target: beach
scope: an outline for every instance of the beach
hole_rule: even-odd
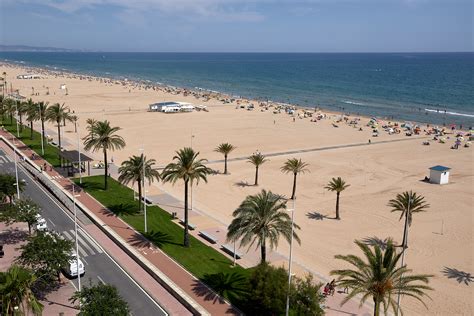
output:
[[[254,194],[264,189],[290,197],[292,185],[292,175],[281,173],[280,168],[288,158],[299,158],[308,163],[310,172],[298,176],[295,222],[302,228],[297,232],[302,242],[293,249],[294,261],[310,270],[329,277],[329,271],[343,266],[334,256],[338,254],[360,254],[353,240],[377,237],[383,240],[390,237],[400,244],[403,232],[403,220],[399,220],[400,213],[391,213],[387,203],[399,193],[412,190],[425,197],[430,206],[427,212],[415,214],[410,229],[406,264],[416,273],[435,274],[430,285],[434,288],[428,311],[419,303],[408,298],[403,299],[402,305],[406,315],[470,315],[474,312],[472,302],[473,293],[472,286],[456,280],[456,276],[442,272],[447,268],[473,273],[473,219],[472,212],[474,192],[473,147],[453,150],[454,134],[449,134],[445,144],[433,140],[428,147],[421,144],[425,141],[432,140],[434,136],[425,134],[405,136],[405,132],[390,135],[382,130],[377,137],[372,137],[372,129],[366,126],[369,119],[362,117],[356,128],[343,121],[339,113],[319,112],[324,118],[313,123],[313,117],[294,117],[282,112],[275,115],[273,106],[267,110],[254,101],[255,109],[250,111],[233,103],[227,104],[217,99],[230,97],[204,93],[198,98],[180,89],[162,88],[158,90],[133,83],[68,74],[56,75],[45,71],[40,74],[41,79],[15,79],[28,71],[24,67],[1,65],[0,72],[7,72],[7,82],[22,95],[33,100],[64,103],[79,117],[78,125],[80,135],[85,137],[85,121],[89,118],[110,121],[112,126],[119,126],[127,145],[123,150],[110,153],[116,166],[132,155],[138,155],[142,147],[147,157],[157,159],[157,166],[164,166],[171,161],[175,151],[186,146],[191,146],[200,153],[199,157],[209,159],[208,167],[223,172],[222,155],[214,151],[217,145],[226,141],[237,147],[229,156],[229,175],[218,174],[209,176],[208,183],[201,183],[193,189],[194,206],[215,221],[226,224],[231,222],[233,212],[247,195]],[[205,105],[209,111],[169,114],[148,111],[148,104],[166,101],[179,101]],[[341,193],[341,220],[335,220],[335,193],[323,189],[332,178],[341,176],[351,186]],[[451,167],[450,184],[440,186],[422,181],[429,174],[429,168],[436,165]],[[156,183],[148,190],[151,197],[163,191],[169,193],[179,200],[183,200],[183,186],[179,182],[175,185]],[[269,161],[260,167],[259,186],[253,186],[255,168],[243,159],[258,151],[268,156]],[[66,149],[77,149],[77,141],[73,123],[67,123],[64,134]],[[289,251],[289,245],[281,239],[277,252],[286,255]],[[47,132],[56,140],[56,127],[47,123]],[[101,153],[90,153],[98,161],[103,159]],[[63,83],[68,89],[59,89]]]

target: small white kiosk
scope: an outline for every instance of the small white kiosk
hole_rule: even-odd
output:
[[[430,183],[441,184],[445,184],[449,183],[449,171],[451,168],[439,165],[430,168],[430,177],[429,179]]]

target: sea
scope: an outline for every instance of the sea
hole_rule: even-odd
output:
[[[451,125],[463,125],[464,130],[474,126],[474,53],[261,53],[165,53],[49,52],[0,52],[0,60],[27,65],[99,76],[133,80],[146,80],[150,82],[194,89],[199,88],[260,100],[270,100],[313,108],[317,107],[346,113],[407,121]]]

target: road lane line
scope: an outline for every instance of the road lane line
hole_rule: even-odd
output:
[[[95,250],[99,253],[103,253],[103,251],[99,248],[95,242],[93,242],[91,238],[90,238],[85,234],[84,233],[82,237],[84,237]]]
[[[64,231],[62,232],[66,237],[67,239],[73,241],[71,242],[75,242],[75,240],[74,233],[69,231]],[[78,243],[78,247],[81,257],[85,257],[89,255],[88,254],[82,247],[82,244]],[[81,238],[78,238],[78,242],[79,240]],[[74,248],[75,250],[75,245]]]
[[[126,270],[119,264],[117,262],[112,256],[107,253],[101,245],[90,236],[90,234],[81,227],[78,227],[82,233],[86,235],[94,241],[94,242],[103,252],[117,267],[137,288],[141,290],[146,297],[159,309],[163,312],[164,315],[169,315],[168,312],[163,309],[154,298],[153,299],[150,295]],[[27,178],[29,178],[34,185],[46,196],[73,222],[74,222],[72,215],[69,214],[69,211],[64,209],[62,205],[61,205],[53,198],[50,195],[46,190],[35,181],[29,173],[23,166],[19,165],[20,168],[23,174],[25,174]],[[128,257],[132,260],[134,259]]]
[[[47,219],[52,225],[53,226],[55,227],[56,226],[52,220],[48,219]]]
[[[91,247],[87,244],[79,232],[78,231],[78,235],[79,243],[88,250],[91,255],[94,255],[95,253]]]
[[[106,284],[103,280],[98,274],[97,277],[98,278],[100,282],[103,282],[101,283],[105,285]]]

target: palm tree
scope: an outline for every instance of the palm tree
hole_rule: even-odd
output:
[[[171,182],[173,185],[179,179],[183,180],[185,185],[184,192],[184,227],[185,225],[184,234],[184,246],[189,248],[188,213],[188,192],[189,182],[193,183],[195,180],[197,184],[201,179],[207,183],[207,176],[211,173],[211,169],[205,166],[206,159],[198,159],[199,152],[195,152],[192,148],[186,147],[176,152],[176,154],[173,158],[174,162],[168,164],[162,172],[161,177],[164,182]]]
[[[404,232],[403,237],[402,246],[404,249],[408,248],[408,227],[411,226],[413,213],[425,212],[429,207],[430,205],[425,201],[423,196],[419,196],[416,192],[407,191],[400,194],[397,194],[396,198],[389,201],[388,206],[392,207],[391,212],[401,212],[400,220],[405,216]]]
[[[29,314],[29,309],[31,309],[35,315],[40,315],[43,309],[43,306],[35,296],[32,290],[33,284],[36,282],[37,278],[33,273],[26,269],[16,265],[12,265],[6,272],[0,272],[0,285],[1,307],[1,315],[17,315],[15,309],[18,308],[25,314]],[[28,308],[28,310],[25,308],[25,304]]]
[[[309,172],[309,168],[307,170],[308,164],[304,162],[300,159],[294,158],[292,158],[287,160],[281,168],[280,168],[283,173],[291,173],[294,175],[292,192],[291,199],[295,199],[296,187],[296,183],[297,175],[300,173],[305,174],[303,173]]]
[[[61,132],[60,134],[61,128],[61,124],[65,119],[70,120],[70,116],[67,110],[69,109],[68,107],[63,104],[56,103],[56,104],[51,105],[47,110],[45,114],[45,119],[49,121],[57,124],[58,134],[58,139],[59,153],[61,150]]]
[[[74,114],[70,116],[71,123],[72,121],[74,124],[74,132],[77,133],[77,123],[78,119],[79,119],[77,115]]]
[[[25,102],[20,101],[16,101],[17,109],[17,113],[19,120],[19,128],[21,134],[23,131],[23,117],[27,112],[27,103]]]
[[[216,147],[214,151],[217,152],[218,152],[224,155],[225,163],[224,174],[228,174],[227,163],[228,154],[234,150],[236,149],[236,147],[229,143],[222,143],[217,147]]]
[[[49,104],[50,103],[41,101],[36,104],[37,108],[32,117],[33,120],[38,120],[41,122],[42,136],[44,142],[45,140],[45,130],[44,123],[46,119],[46,114],[49,108]]]
[[[111,127],[109,121],[105,120],[106,121],[97,121],[94,125],[89,133],[84,139],[84,149],[87,150],[91,150],[91,149],[95,152],[101,150],[103,151],[105,167],[104,174],[104,190],[107,190],[108,187],[107,182],[108,175],[108,171],[107,150],[114,150],[123,148],[126,144],[123,138],[115,133],[122,129],[119,127]]]
[[[10,121],[10,125],[13,124],[13,115],[16,111],[16,105],[15,101],[9,98],[5,98],[3,101],[3,103],[4,113],[9,115]]]
[[[371,296],[374,302],[374,316],[378,316],[380,311],[380,305],[383,305],[385,315],[391,306],[395,314],[397,311],[397,304],[395,299],[397,295],[403,295],[411,297],[426,305],[422,300],[424,296],[429,297],[425,291],[433,289],[427,285],[432,275],[418,275],[408,274],[413,271],[405,266],[397,267],[397,264],[401,257],[402,253],[396,253],[395,248],[390,238],[384,251],[379,245],[373,245],[373,250],[367,245],[360,241],[354,241],[363,252],[365,256],[366,262],[360,257],[353,255],[336,255],[335,258],[340,259],[355,267],[354,271],[350,269],[334,270],[329,273],[338,276],[337,285],[341,287],[347,287],[350,293],[341,301],[341,306],[357,295],[361,295],[360,307]]]
[[[26,119],[29,123],[30,127],[30,138],[32,141],[33,137],[33,123],[36,119],[38,110],[38,105],[31,100],[33,99],[29,98],[24,104]]]
[[[255,181],[254,185],[257,186],[258,184],[258,173],[260,165],[268,161],[263,154],[257,152],[248,157],[248,162],[252,164],[256,167],[255,180]]]
[[[86,130],[88,131],[92,138],[94,138],[94,127],[97,123],[98,121],[92,118],[90,118],[86,120],[86,124],[87,124]]]
[[[263,190],[256,195],[249,195],[232,214],[234,218],[228,228],[227,241],[235,242],[240,239],[240,245],[252,247],[256,243],[260,246],[261,256],[261,263],[266,262],[266,249],[267,239],[270,244],[270,248],[273,249],[278,245],[280,234],[290,243],[292,230],[291,223],[291,219],[286,209],[286,201],[282,196],[274,194],[270,191]],[[292,236],[301,244],[301,242],[295,231]],[[300,229],[299,225],[293,224],[295,228]]]
[[[139,212],[141,210],[142,192],[142,182],[144,182],[143,175],[150,185],[154,180],[159,180],[160,176],[158,171],[152,167],[156,164],[156,159],[151,159],[147,160],[145,155],[141,154],[140,156],[131,156],[127,161],[122,162],[121,166],[118,170],[119,174],[120,174],[118,179],[121,183],[126,185],[132,181],[132,185],[136,182],[138,185],[138,190],[139,200],[138,204],[139,208]]]
[[[341,177],[337,177],[339,178],[332,178],[332,180],[324,187],[329,191],[331,191],[336,192],[337,196],[336,201],[336,219],[340,219],[339,209],[340,193],[350,186],[350,185],[345,182]]]

